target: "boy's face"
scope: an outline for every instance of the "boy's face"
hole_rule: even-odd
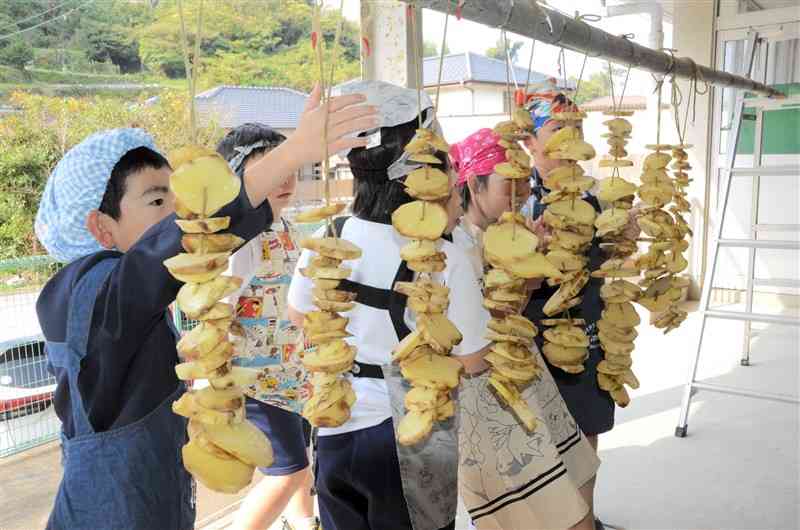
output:
[[[115,248],[120,251],[125,252],[135,244],[147,230],[175,211],[173,194],[169,188],[169,178],[172,171],[168,166],[159,169],[147,168],[127,176],[125,192],[120,202],[120,216],[117,220],[96,210],[90,213],[87,223],[98,242],[106,248]]]
[[[272,192],[267,196],[270,206],[273,212],[273,217],[277,220],[283,210],[288,206],[294,195],[297,181],[295,173],[283,185]],[[249,157],[245,164],[245,172],[254,165],[258,163],[267,152]]]
[[[449,175],[450,194],[445,204],[445,208],[448,215],[448,224],[445,233],[450,234],[458,224],[464,213],[461,204],[461,199],[456,186],[457,180],[457,175],[451,171]]]
[[[517,206],[524,204],[528,200],[531,191],[529,179],[518,179],[512,180],[493,173],[489,176],[485,186],[481,185],[477,179],[470,179],[470,190],[472,199],[480,208],[489,223],[496,222],[503,213],[512,209],[513,188],[516,187],[516,202]]]
[[[544,152],[544,146],[551,136],[566,126],[576,127],[580,132],[582,137],[582,123],[580,120],[572,121],[564,121],[548,120],[543,126],[539,128],[535,135],[528,136],[525,141],[525,145],[528,150],[534,159],[534,164],[543,177],[550,171],[567,163],[563,160],[549,158]]]

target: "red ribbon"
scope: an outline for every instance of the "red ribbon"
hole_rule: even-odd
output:
[[[316,50],[318,38],[317,32],[313,32],[312,31],[311,36],[312,49]]]
[[[366,36],[362,36],[362,41],[364,52],[365,57],[369,57],[371,54],[371,46],[369,40]]]

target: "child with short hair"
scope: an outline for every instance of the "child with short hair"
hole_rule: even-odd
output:
[[[174,221],[174,198],[169,188],[170,166],[147,133],[138,129],[118,129],[94,134],[68,152],[49,177],[36,219],[36,234],[52,256],[68,264],[48,282],[37,301],[37,312],[46,341],[50,368],[58,381],[53,405],[62,423],[63,476],[47,528],[132,528],[189,529],[195,525],[194,483],[182,465],[181,448],[186,441],[186,419],[172,413],[170,404],[186,390],[173,371],[178,362],[175,331],[168,308],[182,284],[163,267],[163,261],[181,252],[181,232]],[[374,108],[351,106],[364,100],[360,96],[340,97],[320,106],[320,90],[315,88],[294,135],[244,174],[240,195],[217,213],[231,218],[229,231],[248,241],[272,222],[273,214],[266,197],[301,165],[322,159],[325,114],[330,107],[329,151],[363,145],[364,141],[344,136],[374,126]]]
[[[247,418],[269,438],[272,444],[274,460],[271,466],[259,470],[266,476],[249,491],[237,513],[233,526],[238,529],[269,528],[285,508],[284,529],[301,530],[314,530],[319,528],[311,495],[312,484],[308,456],[311,429],[310,424],[299,415],[311,385],[299,356],[303,347],[302,333],[287,317],[287,292],[300,252],[300,235],[294,226],[281,215],[294,195],[297,178],[291,178],[268,197],[276,221],[237,251],[232,258],[232,274],[244,279],[243,289],[234,297],[237,321],[245,333],[232,364],[254,372],[255,385],[245,388]],[[232,170],[239,176],[287,139],[284,135],[261,123],[247,123],[230,130],[217,145],[217,152],[229,161]]]

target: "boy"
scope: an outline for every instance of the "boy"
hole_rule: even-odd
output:
[[[319,530],[318,521],[314,516],[314,504],[310,493],[312,485],[307,451],[310,444],[310,425],[300,414],[302,403],[308,396],[309,382],[296,350],[302,348],[302,333],[288,321],[286,298],[289,284],[300,252],[298,232],[280,215],[295,194],[296,178],[290,178],[285,184],[272,192],[268,197],[276,222],[238,250],[232,257],[232,272],[246,281],[236,304],[238,323],[245,329],[245,337],[232,364],[252,370],[256,375],[257,385],[246,389],[246,416],[271,440],[274,458],[273,465],[259,469],[265,476],[248,494],[237,513],[233,528],[242,529],[268,528],[286,508],[283,529],[300,530]],[[286,136],[261,123],[247,123],[230,130],[217,146],[217,150],[230,164],[233,171],[239,176],[286,140]]]
[[[178,359],[168,308],[181,285],[161,263],[181,251],[181,233],[175,223],[173,197],[169,189],[170,167],[147,134],[139,129],[119,129],[94,134],[69,151],[48,179],[36,221],[36,234],[52,256],[68,264],[47,283],[36,305],[46,342],[51,368],[57,379],[55,410],[63,423],[62,442],[64,473],[47,528],[137,528],[188,529],[194,526],[193,484],[182,464],[180,449],[186,440],[185,420],[171,412],[171,404],[184,390],[173,371]],[[302,165],[321,159],[324,116],[330,106],[331,123],[339,124],[329,130],[330,152],[364,142],[342,136],[373,126],[372,107],[350,107],[364,99],[358,96],[338,98],[327,105],[319,105],[320,89],[313,91],[295,134],[245,175],[239,196],[215,215],[231,217],[230,231],[248,241],[272,222],[272,211],[266,197]]]

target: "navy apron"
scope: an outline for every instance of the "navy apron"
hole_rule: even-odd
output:
[[[103,432],[95,432],[90,422],[79,391],[78,382],[82,361],[86,356],[96,295],[119,259],[107,259],[98,263],[79,280],[71,296],[68,306],[67,334],[65,342],[47,342],[46,347],[50,364],[67,372],[74,434],[69,440],[62,434],[63,475],[47,525],[47,529],[136,529],[187,530],[195,526],[194,482],[182,463],[181,448],[187,441],[186,420],[171,411],[171,405],[186,389],[180,382],[176,391],[145,417],[129,425]]]
[[[570,374],[552,366],[544,357],[550,371],[570,412],[585,435],[592,436],[610,431],[614,423],[615,405],[608,392],[600,389],[597,383],[597,365],[605,358],[598,336],[597,321],[601,319],[604,303],[600,295],[600,290],[604,282],[603,278],[590,278],[579,294],[582,298],[581,304],[569,311],[573,318],[583,318],[586,323],[585,331],[590,341],[588,358],[584,364],[585,371],[579,374]],[[542,329],[540,321],[549,317],[544,314],[543,307],[552,295],[558,290],[558,286],[550,287],[544,284],[534,292],[522,314]],[[531,218],[535,220],[542,215],[546,207],[541,201],[549,191],[544,187],[535,167],[533,173],[532,199],[534,199]],[[591,271],[597,270],[606,259],[600,245],[600,238],[594,238],[586,254],[588,258],[587,268]],[[583,198],[600,214],[601,206],[595,196],[586,193]],[[541,331],[534,340],[542,352],[544,341]]]

